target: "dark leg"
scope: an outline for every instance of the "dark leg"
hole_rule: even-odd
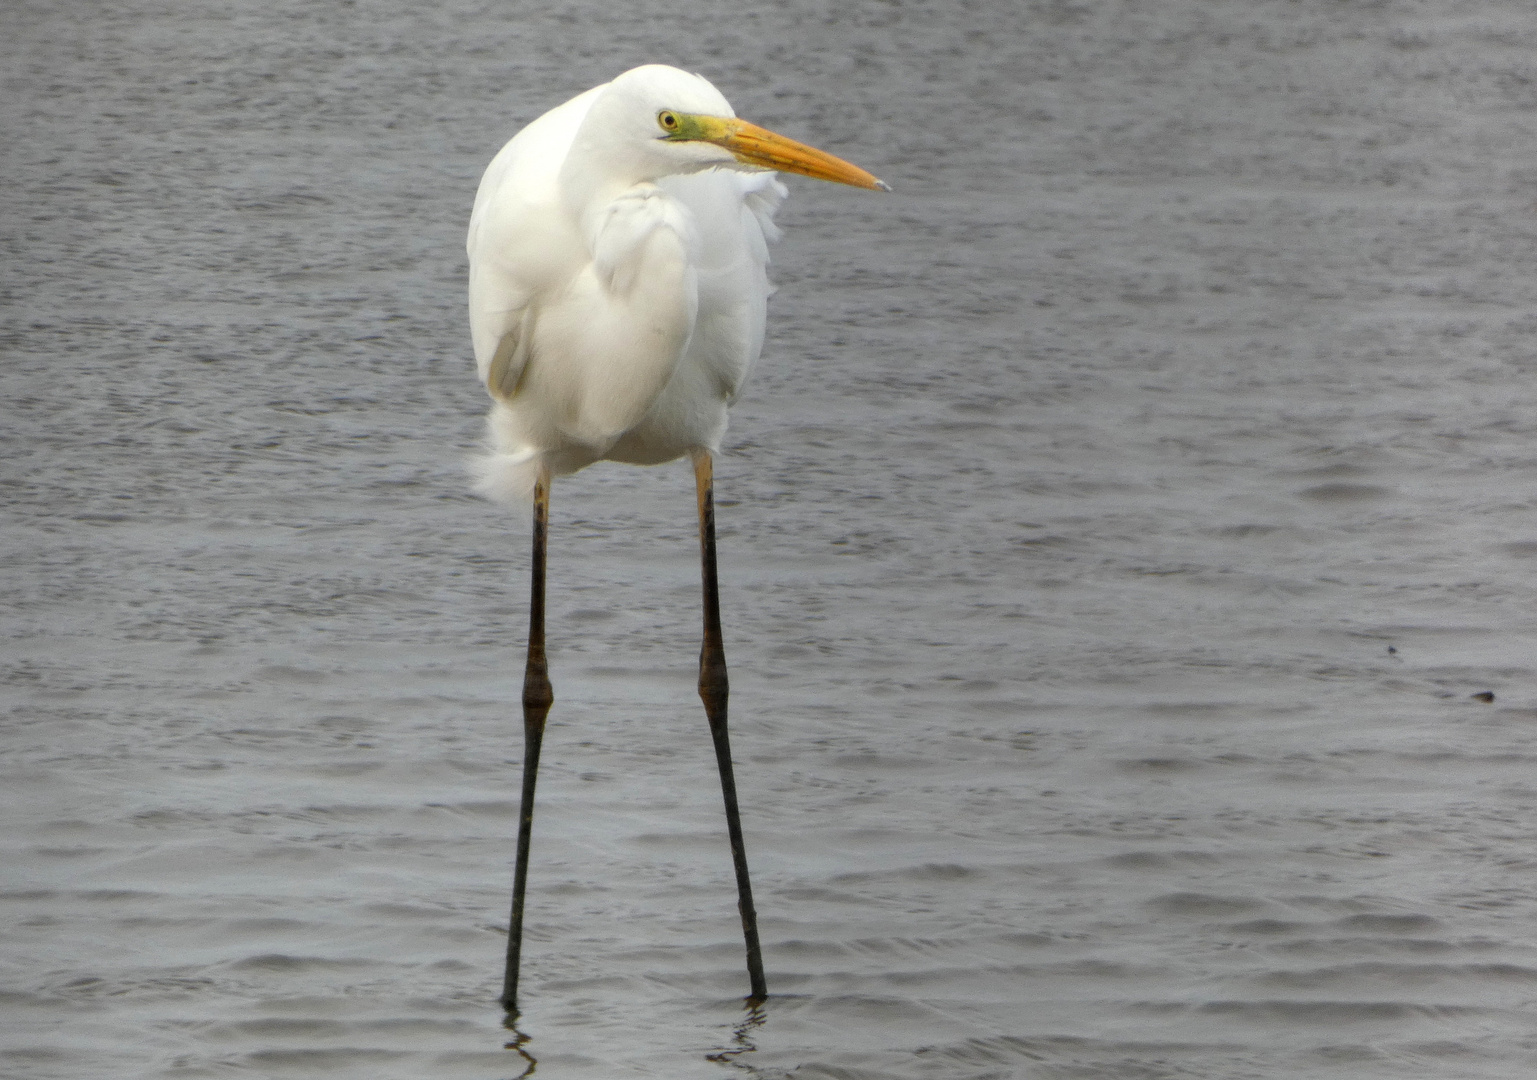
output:
[[[722,641],[717,582],[713,495],[713,461],[708,451],[696,450],[693,455],[699,512],[702,558],[704,635],[701,653],[699,691],[705,706],[721,776],[729,836],[739,891],[739,907],[744,931],[751,1000],[760,1002],[767,996],[750,882],[739,816],[727,727],[728,682]]]
[[[550,478],[548,469],[542,469],[535,487],[530,605],[530,622],[525,679],[522,698],[524,715],[525,745],[519,829],[504,981],[501,1003],[509,1013],[516,1014],[524,902],[539,757],[546,718],[553,702],[545,653],[545,576]]]

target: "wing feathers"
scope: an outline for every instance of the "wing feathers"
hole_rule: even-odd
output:
[[[516,394],[531,352],[533,313],[532,307],[524,307],[515,325],[501,336],[485,377],[486,386],[494,398],[511,399]]]
[[[508,502],[522,498],[541,460],[559,476],[603,458],[644,463],[668,461],[697,446],[718,447],[726,427],[726,408],[740,390],[763,343],[769,243],[779,238],[772,217],[787,191],[771,174],[713,169],[634,185],[595,211],[578,216],[546,194],[478,207],[471,239],[471,303],[476,350],[484,383],[496,402],[489,423],[491,452],[478,467],[481,491]],[[509,173],[525,166],[516,156],[503,166]]]

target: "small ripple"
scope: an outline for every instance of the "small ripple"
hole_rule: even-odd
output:
[[[488,800],[484,801],[470,801],[451,803],[433,803],[425,804],[428,808],[445,810],[466,816],[484,816],[500,818],[516,817],[520,808],[517,802],[509,800]]]
[[[307,669],[286,665],[271,665],[257,669],[256,677],[281,683],[292,683],[309,685],[321,682],[330,677],[331,673],[312,669]]]
[[[1002,979],[1012,986],[1023,980],[1040,980],[1059,985],[1064,979],[1121,980],[1142,978],[1157,979],[1167,969],[1156,966],[1141,966],[1109,961],[1085,959],[1053,964],[976,965],[939,967],[920,971],[883,971],[879,977],[879,982],[902,987],[921,987],[939,984],[974,985],[980,978]],[[830,972],[829,977],[856,977],[854,973]]]
[[[398,812],[399,807],[382,804],[334,804],[330,805],[310,805],[297,812],[291,812],[273,815],[265,811],[252,812],[250,816],[259,817],[277,816],[281,818],[321,823],[333,822],[364,823],[380,818],[391,816]]]
[[[907,769],[932,767],[933,763],[931,759],[916,755],[898,755],[886,753],[865,753],[837,755],[832,760],[833,764],[843,767],[878,769]]]
[[[132,931],[162,929],[175,929],[184,931],[214,925],[219,921],[213,917],[136,915],[117,918],[113,921],[113,925],[120,929]]]
[[[1338,920],[1336,925],[1346,929],[1374,933],[1404,934],[1436,930],[1441,928],[1441,923],[1436,919],[1429,916],[1417,914],[1359,914]]]
[[[1251,1001],[1232,1000],[1208,1002],[1195,1007],[1202,1014],[1228,1016],[1250,1021],[1314,1024],[1344,1024],[1478,1014],[1489,1011],[1478,1007],[1464,1006],[1430,1005],[1399,1001],[1297,1001],[1280,999]]]
[[[377,902],[364,905],[361,910],[375,916],[406,920],[436,919],[455,914],[447,910],[395,902]]]
[[[849,945],[841,942],[821,941],[790,940],[774,943],[774,954],[787,960],[796,959],[825,959],[846,956],[852,953]]]
[[[274,1049],[258,1051],[246,1055],[246,1060],[259,1067],[268,1068],[278,1067],[330,1071],[342,1071],[361,1062],[377,1062],[404,1061],[416,1056],[416,1051],[397,1051],[372,1048],[359,1048],[348,1047],[325,1049]]]
[[[1474,951],[1501,951],[1509,949],[1508,945],[1486,940],[1451,940],[1435,938],[1377,937],[1325,938],[1309,938],[1275,944],[1272,948],[1280,952],[1305,954],[1316,953],[1369,955],[1376,953],[1404,953],[1426,955]]]
[[[296,972],[358,968],[379,966],[380,962],[372,960],[351,958],[345,959],[317,957],[307,957],[276,953],[267,953],[231,962],[228,966],[235,970],[254,970],[278,972]]]
[[[854,1021],[885,1022],[908,1020],[916,1021],[932,1018],[931,1010],[908,998],[857,994],[817,995],[795,1001],[794,1009],[811,1007],[817,1015],[819,1022],[834,1023],[846,1020]]]
[[[1116,767],[1122,771],[1131,772],[1143,772],[1166,773],[1188,771],[1199,769],[1203,763],[1195,759],[1166,757],[1151,757],[1142,759],[1124,760],[1116,763]]]
[[[353,1024],[359,1030],[380,1032],[395,1035],[433,1035],[456,1036],[484,1030],[482,1024],[465,1019],[435,1019],[419,1017],[391,1017]]]
[[[1155,908],[1167,914],[1207,917],[1239,915],[1263,907],[1263,903],[1253,899],[1241,897],[1226,897],[1194,892],[1177,892],[1155,898],[1147,902],[1148,906]]]
[[[340,1021],[314,1018],[268,1017],[260,1019],[218,1024],[208,1030],[210,1037],[221,1039],[237,1039],[253,1036],[266,1040],[328,1038],[345,1035],[353,1026]]]
[[[794,939],[774,944],[775,953],[805,959],[824,959],[842,957],[870,957],[884,960],[895,957],[931,957],[961,949],[970,949],[975,945],[972,940],[963,938],[945,939],[898,937],[867,938],[846,941]]]
[[[1276,919],[1262,918],[1231,924],[1227,929],[1240,934],[1261,935],[1281,935],[1316,929],[1314,924]]]
[[[801,902],[824,902],[844,904],[863,904],[867,902],[865,898],[856,893],[822,887],[812,886],[810,887],[795,887],[777,890],[774,895],[787,900]]]
[[[227,929],[233,932],[261,934],[301,930],[313,925],[302,920],[286,917],[267,916],[231,920],[227,925]]]
[[[1417,964],[1382,962],[1362,962],[1298,971],[1279,971],[1266,973],[1255,978],[1258,983],[1296,989],[1313,989],[1351,982],[1386,979],[1399,984],[1410,982],[1425,984],[1452,979],[1465,979],[1525,982],[1537,981],[1537,970],[1513,964]]]
[[[1315,501],[1339,503],[1374,501],[1394,495],[1393,489],[1376,485],[1344,483],[1327,483],[1306,488],[1298,492],[1301,496]]]
[[[1174,1056],[1205,1055],[1223,1056],[1242,1052],[1246,1047],[1235,1043],[1156,1041],[1118,1041],[1065,1036],[1002,1036],[976,1037],[948,1045],[921,1047],[914,1052],[934,1060],[957,1064],[998,1066],[1018,1062],[1037,1066],[1068,1065],[1073,1071],[1066,1075],[1090,1077],[1113,1076],[1120,1080],[1135,1077],[1173,1076],[1178,1074],[1154,1065],[1155,1072],[1147,1067],[1147,1062],[1165,1060]],[[989,1071],[985,1076],[1001,1075]]]
[[[59,1061],[65,1059],[66,1055],[65,1051],[52,1047],[17,1047],[0,1049],[0,1060],[10,1060],[20,1062],[30,1062],[37,1063]]]
[[[886,871],[862,871],[835,875],[830,880],[837,884],[854,884],[897,879],[913,881],[953,881],[974,876],[980,873],[977,869],[954,863],[928,863]]]
[[[1102,861],[1105,865],[1118,868],[1140,870],[1165,869],[1193,864],[1209,865],[1219,862],[1220,858],[1207,852],[1190,851],[1161,852],[1157,851],[1135,851],[1105,857]]]

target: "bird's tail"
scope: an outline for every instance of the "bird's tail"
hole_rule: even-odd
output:
[[[470,460],[468,464],[475,481],[474,490],[495,502],[513,506],[526,507],[532,499],[539,468],[539,453],[532,449],[514,453],[490,452]]]
[[[496,502],[526,509],[531,502],[541,463],[541,453],[535,447],[510,445],[506,433],[498,423],[497,410],[493,409],[492,415],[488,419],[488,437],[484,454],[469,460],[468,464],[475,481],[474,490]]]

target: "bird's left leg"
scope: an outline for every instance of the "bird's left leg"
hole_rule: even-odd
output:
[[[745,938],[751,1001],[762,1001],[767,996],[753,900],[740,821],[727,727],[728,680],[722,641],[716,561],[713,492],[713,460],[708,450],[695,449],[692,454],[696,478],[702,561],[704,631],[700,662],[699,692],[705,707],[720,771],[731,850],[739,891],[739,908]]]
[[[535,485],[530,604],[530,624],[523,696],[525,743],[519,829],[503,991],[500,1002],[509,1013],[516,1014],[524,902],[538,765],[546,718],[553,702],[545,652],[545,583],[550,475],[548,466],[542,464]]]

